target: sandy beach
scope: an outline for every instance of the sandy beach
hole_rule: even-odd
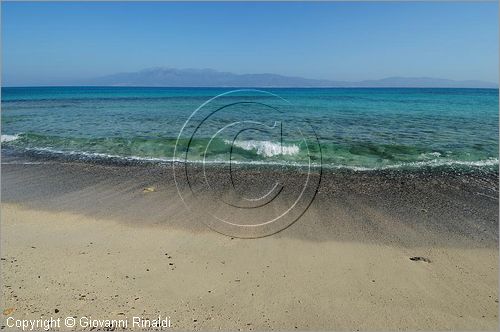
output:
[[[30,319],[74,316],[78,324],[72,330],[88,330],[92,328],[79,325],[82,317],[94,320],[169,317],[172,329],[187,330],[277,330],[498,330],[498,175],[405,173],[335,172],[325,174],[317,198],[299,221],[280,233],[260,239],[238,239],[213,232],[186,211],[173,185],[171,167],[119,166],[45,161],[28,164],[4,159],[2,174],[1,246],[3,326],[7,317]]]

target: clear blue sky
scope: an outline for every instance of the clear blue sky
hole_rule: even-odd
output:
[[[207,68],[238,73],[271,73],[337,80],[352,80],[375,79],[391,76],[428,76],[462,80],[474,79],[498,82],[499,39],[498,34],[498,3],[334,3],[175,3],[161,2],[139,3],[2,3],[2,65],[4,85],[17,85],[56,84],[62,81],[144,69],[150,67]]]

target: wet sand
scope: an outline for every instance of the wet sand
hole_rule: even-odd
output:
[[[260,239],[243,239],[222,235],[209,229],[201,219],[187,210],[178,195],[169,166],[109,165],[35,160],[28,164],[4,157],[2,168],[2,308],[16,318],[91,316],[96,319],[142,317],[169,316],[175,329],[309,330],[372,329],[393,330],[498,330],[498,174],[494,172],[453,172],[441,170],[357,172],[341,170],[324,172],[315,199],[299,220],[279,233]],[[290,188],[301,180],[300,174],[286,173],[275,174],[272,170],[244,170],[238,184],[248,189],[269,186],[269,177],[280,177]],[[216,183],[224,182],[220,171],[215,168],[206,175]]]

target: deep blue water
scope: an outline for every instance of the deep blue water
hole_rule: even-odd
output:
[[[310,157],[317,163],[321,154],[323,167],[370,168],[417,167],[446,165],[452,167],[498,167],[498,89],[347,89],[260,89],[275,95],[256,91],[232,93],[216,98],[197,111],[181,132],[190,115],[208,100],[218,95],[233,90],[228,88],[143,88],[109,87],[42,87],[36,88],[2,88],[2,148],[24,152],[47,154],[69,154],[83,159],[114,157],[129,159],[163,161],[173,160],[176,141],[179,136],[176,159],[182,159],[188,149],[189,161],[227,161],[230,157],[233,161],[255,163],[307,163]],[[319,150],[315,147],[316,137],[321,145]]]

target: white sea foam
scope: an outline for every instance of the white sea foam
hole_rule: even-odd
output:
[[[499,165],[499,160],[495,158],[490,158],[490,159],[474,161],[465,161],[446,159],[437,159],[425,161],[407,162],[398,164],[377,166],[373,167],[354,166],[348,165],[323,165],[324,168],[343,169],[348,169],[356,171],[370,171],[379,170],[402,169],[416,169],[424,167],[429,167],[433,168],[438,167],[449,167],[460,166],[471,167],[475,168],[496,166]]]
[[[95,152],[75,151],[66,151],[50,148],[27,148],[24,150],[40,153],[47,153],[57,155],[69,156],[73,156],[92,159],[96,158],[105,159],[118,159],[128,161],[138,161],[161,162],[170,162],[173,160],[170,158],[142,157],[136,156],[124,156],[111,154],[99,153]]]
[[[249,151],[255,150],[257,154],[263,156],[267,157],[271,157],[277,155],[293,155],[298,154],[300,150],[299,146],[293,144],[289,145],[282,144],[269,141],[261,141],[253,140],[239,141],[237,140],[233,142],[231,141],[225,140],[225,144],[232,144],[235,146],[243,149]]]
[[[321,164],[317,161],[310,164],[305,162],[257,160],[253,161],[230,161],[234,164],[247,165],[281,166],[309,167],[314,168],[321,167],[327,169],[344,169],[361,172],[366,171],[397,169],[416,169],[424,167],[447,167],[462,166],[476,168],[498,166],[500,161],[496,158],[491,158],[483,160],[473,161],[464,161],[440,158],[431,160],[410,162],[390,165],[384,165],[368,167],[364,166],[349,165],[325,163]],[[142,162],[169,163],[182,163],[186,162],[183,158],[154,157],[126,156],[92,152],[76,151],[66,151],[49,148],[26,148],[25,151],[71,156],[84,159],[112,159],[135,162]],[[188,160],[187,162],[193,164],[201,164],[214,165],[227,164],[228,160]]]
[[[475,161],[465,161],[446,159],[437,159],[426,161],[411,162],[394,165],[389,165],[381,167],[381,169],[403,168],[406,167],[410,168],[414,167],[415,168],[428,166],[432,167],[447,166],[463,166],[476,167],[495,166],[499,164],[499,160],[496,158],[490,158],[490,159]]]
[[[49,164],[49,162],[41,162],[23,161],[15,161],[11,162],[2,162],[1,165],[34,165]]]
[[[4,134],[6,135],[1,135],[1,142],[8,142],[16,140],[20,138],[19,134],[11,135]]]
[[[425,159],[437,158],[441,157],[441,153],[439,152],[431,152],[429,153],[423,153],[419,155],[420,158]]]

